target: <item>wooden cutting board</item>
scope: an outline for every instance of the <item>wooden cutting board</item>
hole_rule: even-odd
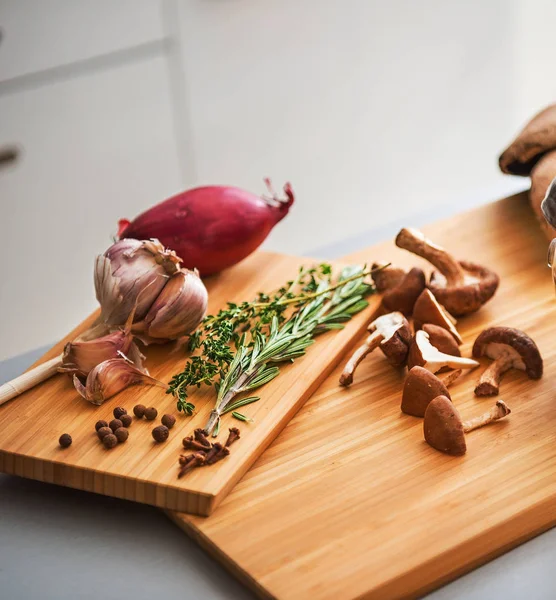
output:
[[[280,376],[259,391],[262,400],[241,410],[256,421],[252,424],[241,423],[228,415],[224,417],[219,438],[225,441],[230,426],[240,426],[241,440],[235,444],[229,457],[213,466],[198,469],[178,481],[178,457],[183,451],[181,440],[196,428],[204,426],[214,402],[213,388],[198,389],[190,397],[198,409],[192,418],[177,413],[174,399],[158,387],[131,387],[98,407],[83,400],[76,392],[67,376],[58,375],[0,407],[0,471],[29,478],[150,504],[169,509],[207,515],[214,509],[336,365],[346,351],[365,329],[369,316],[380,300],[371,296],[369,307],[346,324],[345,330],[323,334],[302,358],[284,367]],[[260,252],[239,265],[207,281],[210,295],[209,309],[211,313],[224,306],[226,301],[251,300],[258,292],[275,290],[286,281],[295,277],[301,264],[311,265],[310,259]],[[134,420],[128,442],[106,451],[96,436],[94,425],[99,418],[111,421],[114,407],[125,406],[129,413],[136,403],[157,407],[159,415],[158,421]],[[146,364],[154,377],[166,382],[181,369],[186,357],[185,352],[170,354],[168,347],[149,347]],[[166,412],[177,414],[177,422],[165,444],[155,444],[150,432]],[[66,343],[90,325],[94,319],[93,315],[44,356],[39,362],[58,356]],[[71,433],[74,441],[70,448],[63,450],[56,443],[63,432]]]
[[[505,375],[500,393],[514,411],[507,420],[467,435],[468,453],[456,459],[436,452],[423,441],[422,420],[400,413],[400,390],[405,373],[392,369],[377,352],[361,365],[349,390],[338,387],[339,365],[209,519],[173,513],[172,519],[260,596],[287,599],[413,598],[450,580],[556,524],[556,301],[550,271],[546,266],[546,243],[526,202],[525,193],[424,228],[433,239],[453,250],[454,254],[494,267],[503,278],[497,295],[485,308],[457,324],[464,338],[463,354],[469,356],[473,340],[488,325],[503,324],[525,329],[537,342],[545,359],[545,375],[541,381],[529,381],[523,373],[512,372]],[[480,413],[493,403],[492,399],[476,399],[472,392],[478,373],[470,373],[451,389],[453,400],[465,417]],[[388,242],[350,256],[350,260],[391,260],[408,266],[418,262]]]

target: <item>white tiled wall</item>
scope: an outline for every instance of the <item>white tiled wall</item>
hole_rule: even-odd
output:
[[[181,188],[204,183],[229,183],[262,192],[262,176],[271,175],[277,185],[290,179],[298,196],[290,216],[274,230],[266,247],[303,253],[397,220],[451,203],[457,209],[495,198],[520,184],[497,173],[497,154],[531,113],[556,97],[556,79],[550,75],[556,43],[551,31],[556,15],[556,5],[546,0],[471,0],[467,2],[436,0],[144,0],[138,1],[0,0],[0,145],[15,144],[23,150],[19,162],[0,171],[0,217],[6,250],[0,260],[0,360],[59,338],[94,306],[91,278],[92,256],[109,244],[117,216],[130,217]]]

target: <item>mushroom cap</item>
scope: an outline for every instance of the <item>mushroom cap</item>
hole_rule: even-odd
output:
[[[375,285],[377,292],[381,293],[394,288],[401,283],[406,275],[405,269],[392,266],[388,266],[371,274],[371,276]],[[371,271],[382,268],[383,264],[373,263],[371,267]]]
[[[418,366],[414,366],[409,372],[405,380],[402,394],[401,409],[404,413],[418,417],[424,417],[426,409],[431,401],[438,396],[444,396],[451,400],[449,392],[445,384],[437,377],[425,368]]]
[[[462,420],[456,408],[448,398],[444,396],[438,396],[430,402],[425,412],[424,419],[424,437],[427,443],[434,448],[444,453],[457,456],[465,454],[466,450],[465,434],[463,428]]]
[[[454,356],[441,352],[433,346],[430,342],[428,334],[423,329],[416,332],[409,349],[408,360],[408,365],[412,368],[415,366],[421,366],[434,373],[447,366],[454,369],[474,368],[480,365],[477,361],[463,357]]]
[[[368,326],[370,332],[378,331],[384,338],[380,344],[380,348],[391,365],[396,366],[403,366],[406,362],[412,337],[411,329],[407,320],[401,312],[391,312],[376,319]]]
[[[422,330],[426,332],[429,336],[429,339],[432,345],[440,351],[453,356],[461,356],[460,350],[454,338],[446,329],[434,324],[427,323],[422,326]]]
[[[528,377],[532,379],[541,379],[543,372],[543,361],[539,350],[532,338],[523,331],[513,328],[500,326],[488,328],[481,333],[474,342],[472,353],[475,358],[486,356],[494,360],[504,354],[509,354],[514,357],[513,367],[525,371]]]
[[[425,323],[433,324],[443,328],[450,332],[458,344],[462,344],[462,339],[455,326],[456,321],[452,317],[439,303],[433,294],[430,289],[424,289],[416,301],[413,312],[414,326],[416,330],[421,329]]]
[[[397,285],[388,290],[384,293],[382,303],[384,308],[389,311],[399,311],[407,316],[411,316],[417,299],[426,287],[426,280],[425,275],[422,269],[415,267],[409,271]]]
[[[447,286],[445,277],[439,271],[434,271],[431,275],[428,287],[442,306],[450,313],[456,316],[462,316],[477,311],[489,300],[494,296],[499,284],[499,278],[497,274],[483,266],[467,261],[458,261],[466,274],[465,281],[462,285]]]

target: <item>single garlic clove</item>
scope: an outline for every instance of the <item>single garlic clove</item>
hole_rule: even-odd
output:
[[[100,319],[111,325],[122,325],[133,308],[137,302],[137,319],[144,318],[152,304],[166,284],[168,277],[178,271],[180,259],[173,251],[165,250],[158,240],[146,240],[124,239],[115,243],[102,255],[96,258],[94,275],[96,295],[102,309]]]
[[[79,394],[85,399],[93,404],[100,405],[105,401],[131,385],[140,384],[155,385],[166,388],[164,383],[150,376],[138,368],[126,357],[122,355],[121,357],[107,360],[99,364],[88,374],[85,385],[82,382],[75,374],[73,378],[74,385]]]
[[[172,276],[156,299],[142,322],[133,325],[133,333],[146,343],[153,342],[161,342],[182,337],[193,331],[203,319],[206,313],[208,301],[208,293],[203,283],[196,272],[183,269]]]

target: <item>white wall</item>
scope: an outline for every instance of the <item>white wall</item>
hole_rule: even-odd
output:
[[[273,231],[265,247],[301,253],[397,220],[451,202],[464,208],[502,195],[517,183],[498,173],[497,156],[525,119],[556,96],[552,65],[556,43],[551,30],[556,17],[556,4],[547,0],[419,0],[148,0],[119,2],[87,0],[0,0],[0,146],[15,143],[23,149],[20,162],[0,172],[0,215],[5,249],[0,259],[0,360],[61,337],[93,308],[91,257],[110,243],[117,217],[129,217],[184,187],[206,183],[229,183],[262,192],[262,177],[271,175],[277,187],[289,179],[298,197],[290,216]]]

